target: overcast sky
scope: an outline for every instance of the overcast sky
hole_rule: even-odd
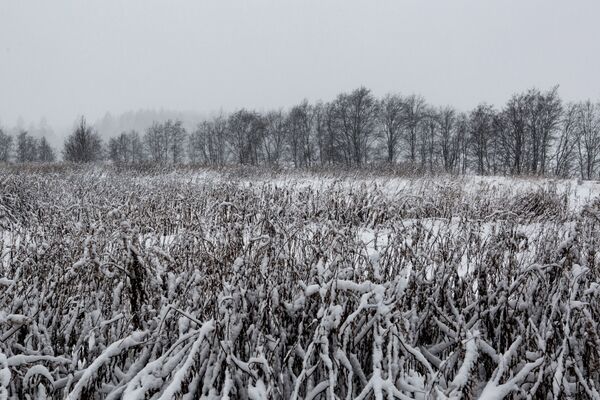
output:
[[[14,125],[20,115],[25,121],[37,121],[44,115],[51,124],[66,124],[83,114],[93,121],[109,111],[114,114],[143,108],[206,112],[247,107],[261,109],[291,105],[302,100],[332,99],[336,94],[365,84],[378,96],[388,92],[421,93],[433,104],[452,104],[465,111],[483,101],[501,106],[512,93],[534,86],[546,88],[559,83],[563,99],[600,99],[600,1],[532,0],[326,1],[266,1],[230,0],[208,1],[101,0],[97,1],[0,0],[0,125]]]

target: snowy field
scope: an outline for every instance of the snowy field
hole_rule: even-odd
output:
[[[337,173],[242,173],[238,171],[186,171],[146,174],[99,168],[82,172],[34,170],[18,174],[0,173],[0,399],[224,399],[538,399],[561,398],[600,399],[600,216],[600,183],[499,177],[433,177],[409,178]]]

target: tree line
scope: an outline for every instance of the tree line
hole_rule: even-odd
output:
[[[151,163],[164,164],[192,163],[213,166],[222,166],[228,164],[307,167],[330,166],[360,167],[374,163],[399,164],[424,173],[443,172],[461,174],[471,172],[479,174],[546,175],[561,177],[578,176],[583,179],[595,179],[600,172],[598,167],[600,148],[600,104],[589,101],[564,104],[558,93],[558,86],[544,91],[535,88],[513,95],[501,109],[482,103],[469,112],[462,112],[450,106],[438,107],[428,104],[422,96],[391,94],[377,99],[368,88],[361,87],[350,92],[339,94],[333,101],[311,104],[306,100],[290,108],[263,112],[241,109],[227,115],[219,114],[202,122],[189,132],[178,119],[154,122],[143,134],[134,130],[121,133],[104,144],[99,134],[83,118],[65,142],[62,153],[64,161],[91,162],[106,159],[119,164]],[[15,161],[54,161],[54,155],[44,139],[37,141],[23,132],[17,136]],[[12,141],[10,136],[0,132],[0,161],[9,161]]]
[[[16,138],[6,133],[0,127],[0,162],[6,163],[12,160],[18,163],[41,162],[54,162],[57,158],[54,150],[50,145],[45,137],[38,138],[34,137],[24,130],[21,130],[16,136]]]

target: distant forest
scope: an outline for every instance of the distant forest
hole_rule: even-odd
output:
[[[600,103],[589,101],[565,104],[560,98],[557,87],[544,91],[535,88],[512,96],[501,109],[482,103],[469,112],[461,112],[450,106],[438,107],[430,105],[422,96],[391,94],[377,99],[368,88],[363,87],[338,95],[333,101],[312,104],[306,101],[290,108],[263,112],[243,109],[227,114],[223,113],[203,120],[192,129],[186,129],[181,119],[156,120],[144,131],[124,131],[105,142],[97,128],[89,125],[83,117],[64,143],[61,153],[64,161],[77,163],[107,160],[117,164],[151,163],[156,164],[177,164],[186,163],[208,166],[241,165],[307,168],[325,166],[363,167],[368,164],[392,164],[422,173],[433,173],[553,176],[595,179],[599,175],[600,145]],[[45,138],[34,137],[24,130],[12,136],[0,129],[0,162],[28,163],[33,162],[56,162],[57,154]]]

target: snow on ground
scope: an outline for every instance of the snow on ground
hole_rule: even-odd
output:
[[[429,177],[361,177],[347,176],[335,177],[296,172],[285,176],[265,177],[242,177],[231,181],[246,186],[258,186],[262,184],[268,184],[280,187],[292,187],[297,189],[310,188],[317,190],[339,187],[349,190],[361,188],[377,188],[389,196],[393,197],[408,193],[416,194],[449,186],[462,190],[468,197],[480,194],[503,197],[511,197],[518,194],[541,190],[556,190],[556,194],[567,195],[569,208],[574,211],[578,211],[591,201],[600,196],[600,181],[583,181],[576,179],[561,179],[526,177],[484,176],[469,175],[465,176],[456,176],[444,175]],[[223,182],[225,177],[217,172],[211,171],[195,173],[179,179],[183,182],[201,184]]]

